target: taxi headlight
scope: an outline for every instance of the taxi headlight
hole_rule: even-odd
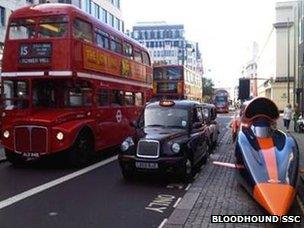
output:
[[[10,136],[10,134],[8,130],[5,130],[3,133],[3,137],[5,138],[9,138]]]
[[[62,141],[64,137],[64,134],[61,132],[59,132],[56,134],[56,138],[60,141]]]
[[[128,150],[130,146],[133,146],[134,144],[134,142],[132,138],[131,137],[127,137],[122,143],[121,146],[121,150],[124,152]]]
[[[178,153],[180,150],[180,145],[177,143],[173,143],[171,147],[171,148],[174,153]]]

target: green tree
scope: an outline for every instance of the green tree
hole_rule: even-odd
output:
[[[214,84],[212,80],[213,79],[207,78],[203,78],[203,98],[206,102],[207,99],[211,99],[212,97],[212,95],[214,91]]]

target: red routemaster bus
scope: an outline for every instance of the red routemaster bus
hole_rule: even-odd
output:
[[[153,95],[155,99],[161,99],[165,98],[172,99],[187,99],[191,100],[202,101],[202,75],[195,72],[182,65],[163,65],[159,66],[153,66]]]
[[[130,122],[137,118],[144,105],[152,97],[152,69],[147,49],[128,37],[94,18],[74,6],[62,4],[42,4],[16,10],[11,14],[6,37],[3,60],[2,85],[3,110],[2,119],[2,133],[1,138],[8,160],[14,163],[18,163],[35,159],[60,152],[66,152],[70,163],[74,165],[82,165],[88,162],[91,153],[119,145],[131,131]]]
[[[219,89],[214,92],[213,98],[213,102],[215,106],[218,113],[228,113],[229,111],[229,93],[225,90],[223,89]]]

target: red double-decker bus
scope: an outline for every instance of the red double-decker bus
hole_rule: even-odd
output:
[[[161,99],[165,98],[170,99],[187,99],[191,100],[202,101],[202,75],[198,74],[199,73],[193,71],[182,65],[162,65],[158,66],[153,66],[153,95],[155,99]]]
[[[219,89],[214,92],[213,98],[213,102],[215,106],[218,113],[228,113],[229,111],[229,93],[225,90],[223,89]]]
[[[115,30],[73,6],[62,4],[44,4],[23,8],[15,11],[11,14],[6,37],[3,60],[2,85],[3,110],[2,119],[2,141],[8,160],[14,163],[18,163],[65,151],[71,164],[76,165],[83,165],[88,161],[93,152],[119,145],[131,131],[130,122],[136,119],[144,105],[152,97],[152,69],[147,49],[123,34]]]

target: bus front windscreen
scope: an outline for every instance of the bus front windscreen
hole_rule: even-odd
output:
[[[67,36],[68,32],[68,17],[59,15],[55,17],[56,16],[43,17],[35,20],[30,18],[24,19],[16,19],[12,21],[9,27],[9,40],[31,39],[36,37],[40,39],[51,38],[62,38]],[[35,25],[38,21],[38,26]]]
[[[154,80],[178,80],[182,79],[182,71],[180,67],[157,67],[159,68],[154,68],[153,72],[153,76]]]
[[[225,105],[227,102],[228,101],[226,96],[217,96],[215,100],[216,104],[223,105]]]

